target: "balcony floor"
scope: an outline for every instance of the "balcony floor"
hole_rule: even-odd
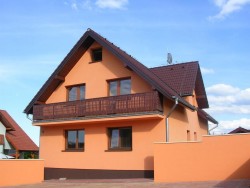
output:
[[[35,126],[40,126],[59,125],[65,125],[78,123],[83,124],[103,123],[109,122],[124,121],[146,120],[163,119],[164,117],[163,113],[158,111],[154,111],[156,112],[147,112],[137,113],[115,114],[111,115],[95,116],[76,117],[74,118],[65,118],[49,120],[41,120],[33,121],[32,125],[33,124]]]

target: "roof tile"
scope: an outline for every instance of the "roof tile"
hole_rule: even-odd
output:
[[[27,151],[37,151],[39,150],[37,146],[30,138],[21,128],[8,113],[4,110],[0,110],[0,117],[6,121],[2,122],[4,126],[9,127],[11,124],[11,126],[13,129],[6,132],[6,137],[8,141],[16,150]]]

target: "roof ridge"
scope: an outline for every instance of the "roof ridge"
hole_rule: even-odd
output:
[[[163,68],[172,67],[176,66],[180,66],[184,64],[198,63],[198,61],[192,61],[188,62],[184,62],[175,64],[165,65],[153,67],[148,68],[150,69]]]

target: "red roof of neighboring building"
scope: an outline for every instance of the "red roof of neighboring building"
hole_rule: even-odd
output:
[[[193,95],[193,91],[195,91],[197,101],[199,108],[207,108],[209,107],[207,98],[203,81],[200,69],[198,62],[185,62],[187,63],[183,63],[158,67],[151,68],[150,70],[173,89],[181,96],[189,96]]]
[[[0,120],[5,127],[7,128],[11,127],[11,129],[7,129],[6,132],[6,138],[9,143],[17,150],[22,151],[37,151],[39,150],[38,147],[30,138],[21,128],[8,113],[4,110],[0,110]]]
[[[242,133],[250,133],[250,130],[246,129],[242,127],[239,127],[235,129],[228,133],[229,134]]]

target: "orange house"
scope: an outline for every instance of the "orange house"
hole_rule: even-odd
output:
[[[201,136],[208,134],[208,121],[216,124],[218,122],[201,109],[208,108],[208,103],[200,69],[198,62],[192,62],[153,68],[148,68],[115,45],[92,30],[88,29],[49,78],[25,109],[25,114],[33,114],[33,126],[40,126],[40,158],[45,159],[45,179],[60,178],[128,178],[153,177],[154,167],[153,142],[164,142],[201,140]]]

